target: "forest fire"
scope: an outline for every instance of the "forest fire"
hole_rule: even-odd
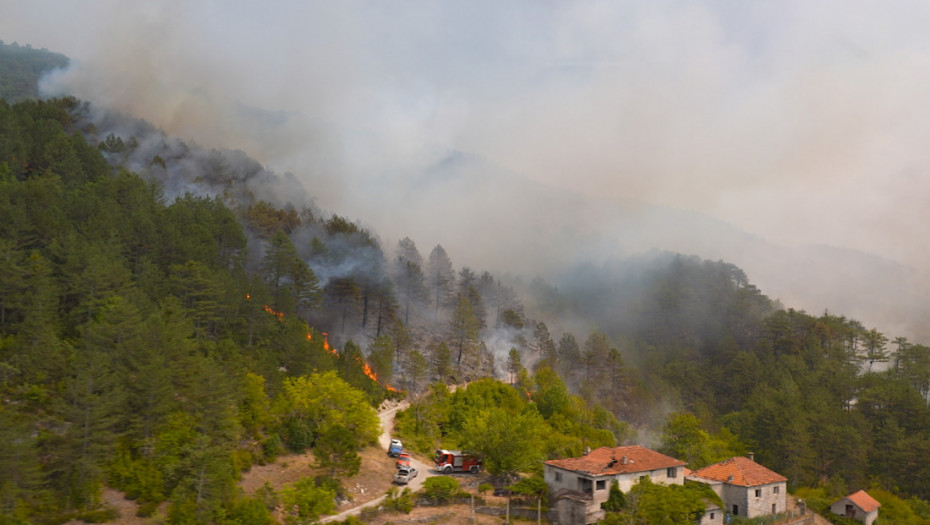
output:
[[[323,349],[327,352],[337,357],[338,352],[330,346],[328,342],[327,333],[323,332],[321,334],[323,338]],[[306,337],[308,341],[312,341],[312,334],[308,325],[307,330]]]
[[[377,383],[378,379],[377,375],[365,361],[358,357],[357,360],[361,366],[363,373]],[[281,323],[285,322],[285,313],[274,310],[270,305],[264,304],[262,309],[268,313],[275,316]],[[334,356],[340,355],[337,350],[330,346],[326,332],[321,333],[323,339],[322,346],[324,350]],[[309,326],[305,324],[306,334],[306,338],[308,342],[313,341],[313,335]],[[384,387],[391,392],[398,392],[398,390],[385,383]],[[246,299],[251,301],[251,294],[246,294]]]
[[[285,313],[276,311],[266,304],[267,305],[263,305],[263,309],[267,312],[277,317],[279,320],[283,322],[284,318],[284,314]]]
[[[355,358],[362,367],[362,370],[364,374],[376,382],[378,381],[377,375],[371,368],[368,364],[364,362],[359,357]]]
[[[362,366],[362,370],[364,374],[374,381],[378,383],[378,378],[377,374],[368,364],[363,361],[358,357],[356,357],[358,363]],[[388,390],[392,392],[398,392],[398,390],[390,386],[391,385],[384,384],[384,387]]]

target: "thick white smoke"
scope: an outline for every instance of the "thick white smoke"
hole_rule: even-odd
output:
[[[930,249],[922,230],[928,218],[930,109],[925,93],[930,82],[930,7],[919,1],[898,2],[893,6],[846,1],[681,2],[411,2],[396,6],[374,1],[253,3],[193,1],[43,0],[6,3],[0,10],[0,38],[61,52],[75,58],[75,66],[47,80],[49,92],[65,92],[145,118],[167,132],[209,147],[241,148],[279,173],[292,172],[320,205],[374,226],[387,242],[409,235],[423,247],[442,243],[459,265],[527,273],[550,271],[579,257],[604,258],[654,246],[734,261],[767,293],[799,308],[845,312],[894,335],[917,335]]]

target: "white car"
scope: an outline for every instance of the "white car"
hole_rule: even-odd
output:
[[[411,480],[417,476],[418,472],[416,468],[411,466],[406,468],[406,466],[398,469],[396,473],[393,477],[393,481],[394,483],[403,485],[408,484]]]

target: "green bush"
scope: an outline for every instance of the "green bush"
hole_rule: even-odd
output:
[[[98,509],[81,512],[76,518],[87,523],[104,523],[116,520],[119,516],[119,512],[116,508],[108,507],[106,508]]]
[[[445,503],[453,498],[468,495],[460,487],[458,480],[448,476],[434,476],[426,479],[419,493],[420,497],[432,503]]]
[[[165,500],[164,489],[164,479],[160,470],[148,460],[142,459],[132,459],[128,452],[121,452],[117,460],[111,466],[108,472],[109,483],[114,487],[123,491],[129,500],[137,500],[141,505],[151,502],[157,504]]]
[[[274,520],[270,511],[260,499],[256,498],[243,498],[232,503],[228,509],[227,518],[224,522],[229,525],[272,525]]]
[[[325,488],[318,487],[312,478],[304,478],[296,482],[286,484],[281,493],[281,500],[285,507],[291,510],[285,518],[285,523],[301,523],[315,521],[322,515],[335,511],[335,493]]]
[[[152,517],[158,509],[159,503],[152,501],[145,501],[140,503],[135,516],[145,518]]]
[[[279,455],[285,452],[285,448],[283,443],[279,434],[275,433],[267,437],[261,444],[263,456],[266,461],[270,461]]]
[[[262,487],[257,490],[254,496],[257,499],[262,502],[269,511],[273,510],[278,506],[279,500],[277,494],[268,481],[265,481]]]
[[[409,514],[412,510],[414,506],[413,495],[412,491],[408,488],[404,488],[402,492],[396,487],[391,487],[387,492],[387,496],[382,505],[385,510],[405,512]]]

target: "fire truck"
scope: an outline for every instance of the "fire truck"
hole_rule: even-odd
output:
[[[445,474],[456,472],[464,472],[477,473],[480,469],[482,465],[482,461],[478,457],[460,452],[441,449],[436,451],[436,455],[434,459],[435,466],[437,470]]]

